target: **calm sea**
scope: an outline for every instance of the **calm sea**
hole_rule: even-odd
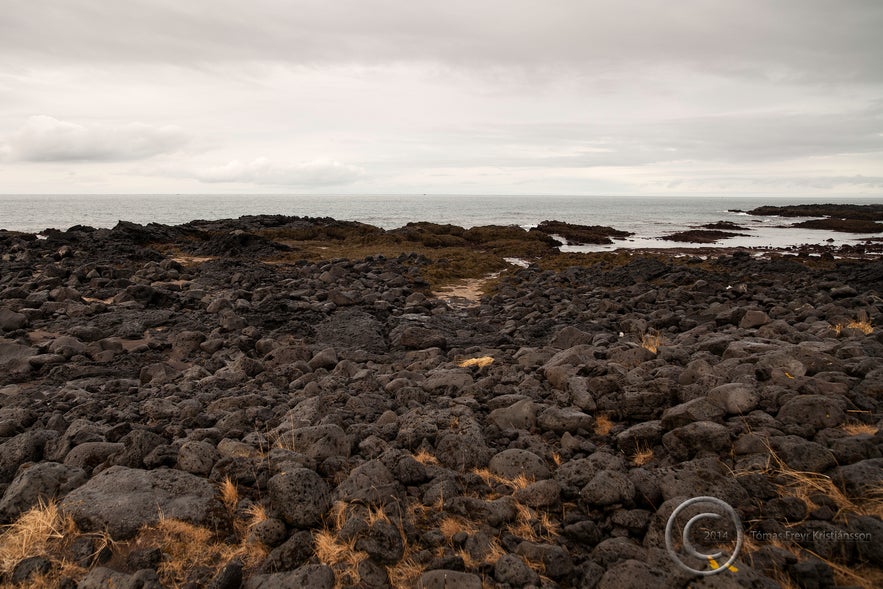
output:
[[[730,246],[766,246],[783,247],[808,243],[855,243],[860,237],[824,231],[780,228],[786,221],[778,218],[749,216],[728,212],[731,208],[747,210],[758,206],[829,202],[866,204],[883,202],[883,198],[820,198],[714,197],[488,196],[401,195],[393,196],[301,195],[0,195],[0,228],[32,232],[50,228],[64,229],[77,224],[111,228],[120,220],[177,224],[197,219],[235,218],[243,215],[272,214],[333,217],[337,219],[359,221],[386,228],[400,227],[408,222],[421,220],[467,227],[490,224],[533,226],[544,220],[552,219],[582,224],[608,225],[635,233],[635,237],[612,246],[576,249],[612,249],[616,247],[684,247],[658,238],[663,235],[705,223],[728,219],[750,228],[750,237],[733,238],[720,244]]]

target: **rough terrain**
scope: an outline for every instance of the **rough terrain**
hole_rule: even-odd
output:
[[[0,231],[0,523],[11,525],[0,539],[0,585],[59,587],[366,587],[779,587],[880,586],[883,557],[883,331],[875,327],[883,310],[883,261],[853,249],[796,255],[719,250],[703,257],[641,253],[559,255],[547,234],[504,228],[463,229],[419,223],[394,233],[327,219],[252,217],[174,227],[123,223],[113,230],[81,228],[35,236]],[[679,569],[665,549],[664,526],[677,504],[699,494],[719,497],[737,509],[748,538],[735,571],[701,579]],[[432,290],[500,271],[480,301],[441,299]],[[530,260],[528,269],[505,264],[509,254]]]

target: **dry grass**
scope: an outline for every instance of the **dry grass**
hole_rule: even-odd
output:
[[[333,502],[333,504],[329,512],[331,522],[332,522],[335,530],[340,530],[346,522],[350,507],[346,502],[340,501]]]
[[[535,482],[534,478],[521,473],[513,478],[506,478],[495,474],[485,467],[480,469],[473,469],[472,473],[478,476],[490,487],[497,485],[501,485],[509,487],[513,491],[523,489]]]
[[[415,587],[419,578],[425,569],[425,565],[421,564],[411,556],[402,559],[393,566],[387,566],[386,568],[390,584],[395,589],[409,589]]]
[[[345,542],[341,539],[339,533],[324,529],[314,534],[314,552],[319,561],[334,570],[338,585],[357,585],[360,581],[360,576],[358,570],[359,564],[368,557],[367,553],[355,549],[356,538]]]
[[[458,516],[449,516],[444,517],[438,524],[439,529],[449,544],[452,543],[453,536],[462,531],[469,535],[477,533],[479,529],[475,523],[468,519]]]
[[[365,518],[370,527],[379,522],[391,523],[391,521],[383,506],[376,507],[368,506],[367,509],[367,514]]]
[[[413,455],[414,459],[421,463],[425,465],[430,464],[434,465],[438,465],[439,463],[438,459],[428,451],[425,449],[421,448],[417,453]]]
[[[507,531],[517,537],[530,542],[555,542],[559,533],[559,525],[545,512],[537,512],[525,505],[515,502],[516,516],[515,520],[507,525]]]
[[[844,423],[839,428],[851,436],[866,434],[874,436],[878,431],[878,426],[859,423]]]
[[[506,554],[499,541],[494,537],[477,558],[464,549],[457,550],[457,555],[462,558],[465,566],[469,569],[474,569],[486,564],[494,564],[502,556]]]
[[[595,416],[594,431],[597,435],[604,436],[608,435],[612,429],[614,424],[608,413],[602,413]]]
[[[790,496],[800,499],[810,511],[818,507],[810,497],[815,494],[822,494],[832,500],[839,510],[838,517],[844,512],[879,517],[883,517],[883,483],[877,492],[857,503],[852,500],[843,493],[829,476],[813,472],[799,471],[788,466],[770,447],[770,471],[778,480],[782,481],[778,486],[778,490],[781,496]]]
[[[642,466],[650,462],[654,457],[653,449],[643,445],[638,445],[634,454],[631,460],[635,466]]]
[[[859,311],[857,319],[851,321],[844,326],[841,322],[831,326],[836,335],[839,336],[844,328],[844,327],[861,331],[863,334],[868,335],[874,333],[874,329],[867,313],[863,311]]]
[[[495,361],[491,356],[482,356],[484,357],[472,358],[468,359],[461,362],[457,366],[465,368],[476,366],[474,367],[482,368],[491,364]]]
[[[810,511],[818,507],[810,497],[819,494],[826,496],[837,506],[838,510],[835,520],[842,520],[845,514],[869,515],[878,518],[883,518],[883,482],[879,483],[872,491],[856,501],[848,497],[839,489],[831,478],[819,473],[800,471],[792,468],[780,458],[772,448],[767,444],[770,459],[767,468],[764,472],[777,482],[777,489],[780,496],[797,498],[805,504]],[[883,586],[883,571],[873,565],[862,567],[849,567],[825,558],[794,542],[775,538],[764,542],[791,552],[797,559],[804,559],[809,555],[822,561],[834,571],[837,585],[850,585],[870,589]],[[745,550],[747,554],[754,552],[761,546],[749,534],[746,538]],[[775,579],[787,588],[795,586],[789,578]]]
[[[14,523],[6,527],[0,535],[0,573],[9,574],[18,562],[27,557],[48,554],[58,549],[62,541],[77,534],[76,526],[71,518],[63,516],[55,502],[42,503],[26,512]]]
[[[556,468],[561,466],[563,459],[560,453],[554,451],[551,455],[551,459],[554,464]]]
[[[236,511],[239,501],[239,495],[238,488],[234,482],[228,477],[225,478],[220,487],[221,500],[228,512],[228,513],[232,514]]]
[[[641,346],[647,350],[654,354],[658,353],[658,349],[664,344],[663,337],[658,331],[654,333],[646,333],[641,336]]]
[[[268,517],[261,506],[253,506],[249,511],[249,521],[237,521],[233,524],[240,542],[231,544],[223,541],[211,530],[175,519],[161,517],[157,524],[143,528],[132,541],[115,544],[106,533],[85,534],[93,540],[95,556],[108,548],[119,556],[136,547],[157,547],[167,556],[157,569],[164,586],[179,587],[191,581],[190,577],[195,570],[212,571],[220,568],[236,557],[247,569],[255,566],[266,557],[268,549],[259,543],[247,543],[247,532],[258,522]],[[30,587],[56,587],[63,576],[78,579],[86,573],[85,569],[74,564],[69,558],[70,543],[76,538],[83,537],[70,517],[64,517],[54,502],[33,508],[24,514],[14,524],[8,525],[0,536],[0,574],[7,574],[22,558],[45,555],[54,563],[52,573],[30,580]]]
[[[851,321],[846,327],[853,329],[857,329],[866,335],[870,335],[874,332],[874,328],[869,322],[865,321]]]
[[[163,583],[168,586],[179,587],[189,582],[192,571],[201,569],[206,570],[217,570],[235,558],[241,561],[246,569],[253,567],[263,561],[269,550],[261,544],[248,542],[243,536],[238,544],[229,544],[224,542],[208,529],[175,519],[161,518],[156,525],[144,528],[133,541],[132,545],[151,546],[158,547],[167,556],[159,566],[158,572]]]

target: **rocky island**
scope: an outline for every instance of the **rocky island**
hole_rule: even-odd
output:
[[[515,227],[459,227],[418,222],[389,232],[366,224],[312,218],[259,216],[172,226],[121,223],[111,230],[79,227],[37,235],[0,231],[0,519],[0,582],[3,586],[258,589],[281,587],[438,588],[805,587],[880,586],[883,581],[883,336],[878,324],[883,307],[883,261],[851,249],[794,255],[723,249],[689,253],[559,253],[553,234],[584,240],[619,236],[618,232],[553,223],[528,231]],[[680,567],[666,546],[666,522],[685,499],[716,496],[738,512],[745,538],[736,566],[712,577],[699,577]],[[441,294],[463,281],[477,281],[473,297]]]

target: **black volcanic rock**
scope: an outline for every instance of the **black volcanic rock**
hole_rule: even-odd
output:
[[[848,233],[879,233],[883,232],[883,225],[872,220],[848,218],[840,218],[830,217],[823,219],[813,219],[793,224],[792,227],[814,229],[829,230]]]
[[[730,231],[712,230],[694,229],[663,236],[661,239],[672,241],[694,243],[704,243],[708,244],[715,243],[721,240],[741,236],[746,236],[746,234],[729,232]]]
[[[854,204],[805,204],[803,205],[769,206],[763,206],[750,210],[747,214],[762,216],[803,217],[833,217],[837,218],[876,221],[883,221],[883,205],[879,204],[858,205]]]
[[[375,586],[426,584],[493,582],[571,587],[636,583],[677,587],[689,581],[663,549],[666,520],[685,498],[710,494],[732,503],[748,530],[833,532],[805,545],[843,568],[859,571],[879,559],[879,543],[848,544],[835,539],[846,532],[879,535],[883,523],[872,507],[883,469],[883,334],[883,264],[872,252],[874,245],[802,248],[787,252],[704,249],[701,257],[632,251],[588,254],[559,253],[550,234],[513,227],[460,228],[419,222],[399,232],[325,219],[264,215],[170,226],[124,224],[117,229],[47,231],[44,240],[0,233],[0,307],[6,328],[0,339],[0,517],[9,524],[37,501],[55,497],[82,528],[37,557],[50,562],[48,586],[106,585],[239,587],[356,585]],[[831,569],[807,557],[798,542],[744,547],[738,574],[755,586],[825,583]],[[480,299],[454,305],[434,295],[430,286],[495,274]],[[184,546],[197,533],[200,565],[167,566],[171,543]],[[530,252],[529,268],[483,262],[506,251]],[[101,530],[138,539],[100,549]],[[356,551],[357,560],[315,564],[336,550]],[[61,567],[63,557],[90,570]],[[0,577],[8,584],[15,562]]]
[[[614,242],[610,238],[623,238],[632,235],[632,233],[605,226],[592,226],[573,224],[554,220],[541,222],[535,230],[551,235],[558,235],[566,239],[569,243],[574,245],[597,244],[609,244]]]

